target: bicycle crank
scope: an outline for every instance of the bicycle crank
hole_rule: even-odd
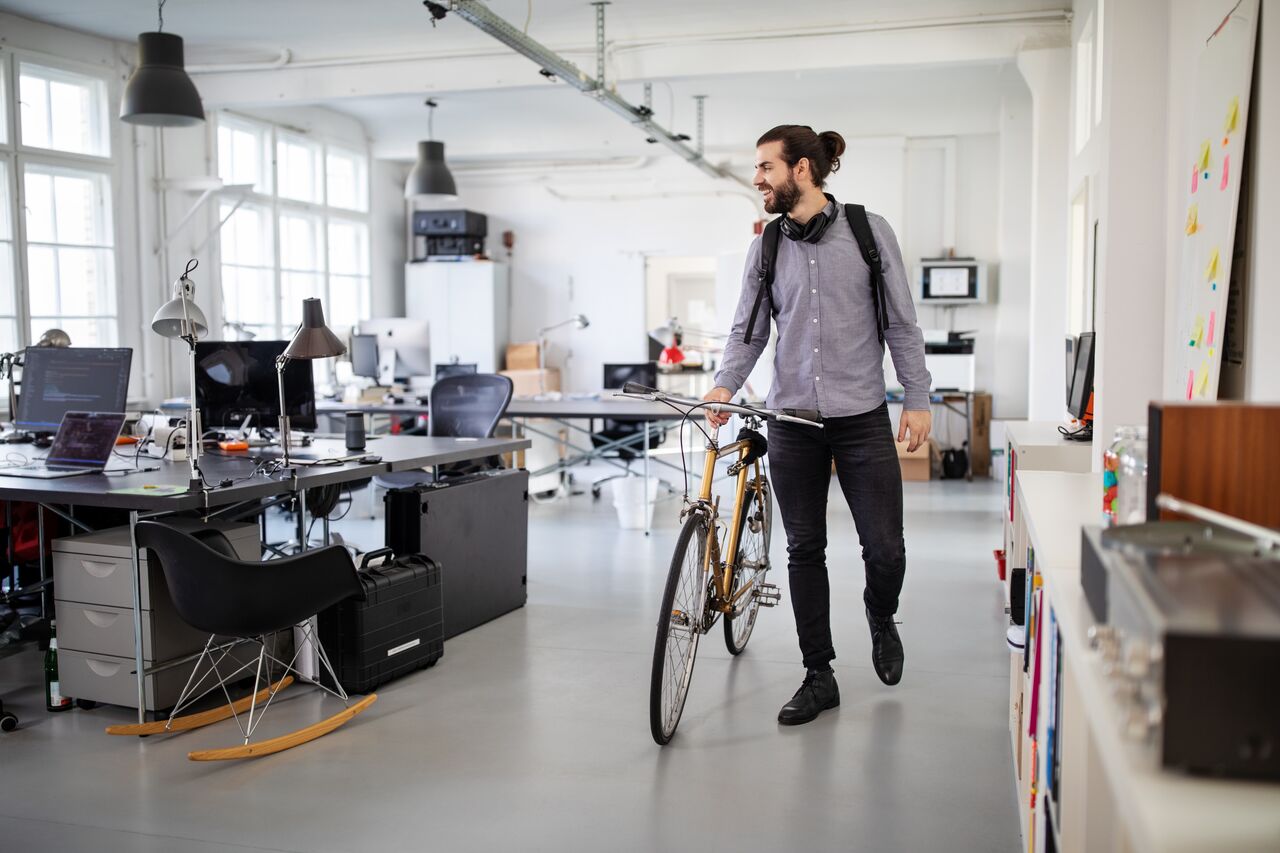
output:
[[[752,593],[762,607],[773,607],[779,605],[781,598],[781,594],[776,585],[767,583],[757,584]]]

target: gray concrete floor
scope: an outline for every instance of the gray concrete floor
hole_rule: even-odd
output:
[[[647,699],[656,610],[676,529],[676,503],[659,504],[654,535],[618,529],[611,505],[585,495],[530,508],[529,606],[450,641],[438,666],[382,687],[376,705],[342,729],[309,745],[264,759],[209,765],[186,761],[187,750],[232,745],[237,733],[231,721],[176,737],[108,738],[102,726],[133,718],[119,707],[46,715],[36,652],[0,660],[0,698],[23,718],[19,732],[0,735],[0,850],[123,851],[657,850],[1015,851],[1020,846],[1007,733],[1007,665],[1001,595],[989,553],[1000,539],[1000,490],[994,482],[906,484],[908,575],[899,619],[907,655],[905,679],[893,689],[880,684],[870,666],[856,533],[837,491],[829,506],[833,602],[842,603],[833,623],[842,706],[806,726],[780,729],[774,718],[802,679],[783,569],[770,576],[784,589],[783,607],[763,611],[745,655],[731,661],[717,628],[703,640],[683,720],[672,744],[660,749],[649,738]],[[264,737],[297,728],[336,711],[337,704],[304,687],[271,710]],[[379,525],[349,519],[337,527],[364,544],[375,545]],[[784,537],[775,518],[774,562],[785,568]]]

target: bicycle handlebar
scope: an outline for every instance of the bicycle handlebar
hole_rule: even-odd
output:
[[[717,413],[726,412],[758,416],[767,420],[781,421],[822,428],[822,424],[814,421],[788,414],[779,410],[764,409],[733,403],[721,403],[674,396],[635,382],[625,382],[619,395],[682,406],[689,410],[701,408]]]

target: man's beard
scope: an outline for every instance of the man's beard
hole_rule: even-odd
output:
[[[793,176],[789,174],[786,183],[771,188],[772,198],[765,201],[765,211],[772,214],[781,213],[789,213],[800,200],[801,194]]]

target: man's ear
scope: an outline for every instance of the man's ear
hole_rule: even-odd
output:
[[[803,157],[798,160],[794,169],[797,174],[807,178],[812,182],[812,172],[810,159],[806,157]]]

